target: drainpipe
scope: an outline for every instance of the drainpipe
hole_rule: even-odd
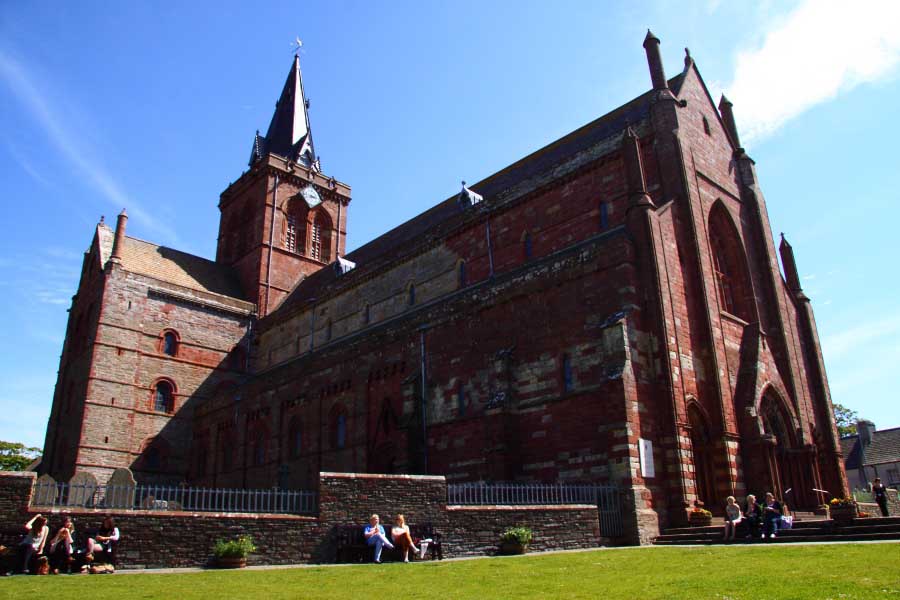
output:
[[[335,244],[335,256],[340,258],[341,252],[341,217],[342,201],[338,197],[338,202],[337,225],[336,229],[337,233]]]
[[[277,189],[279,181],[278,172],[274,177],[272,209],[270,223],[270,231],[267,264],[266,277],[265,311],[261,315],[263,316],[268,315],[269,299],[270,285],[271,263],[273,250],[274,232],[274,224],[277,207]]]
[[[493,277],[494,275],[494,265],[492,247],[490,221],[488,216],[486,223],[486,237],[490,271],[488,276]]]
[[[312,352],[314,349],[314,334],[315,328],[316,298],[310,299],[311,306],[310,311],[311,311],[309,352]]]
[[[428,458],[427,435],[426,388],[426,379],[425,334],[427,327],[423,325],[420,329],[420,358],[421,380],[421,402],[422,424],[423,460],[423,466],[424,474],[428,474]]]

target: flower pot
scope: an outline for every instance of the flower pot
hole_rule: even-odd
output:
[[[516,542],[502,542],[500,548],[500,553],[504,555],[519,555],[524,554],[527,550],[527,545]]]
[[[839,523],[847,523],[858,517],[858,506],[854,504],[848,505],[834,505],[830,507],[830,515],[832,520]]]
[[[220,557],[215,559],[217,568],[230,569],[246,567],[247,562],[246,557]]]
[[[702,513],[697,513],[691,512],[689,518],[689,525],[692,527],[703,527],[710,526],[712,522],[712,516]]]

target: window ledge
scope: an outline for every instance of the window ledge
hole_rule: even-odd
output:
[[[746,327],[750,324],[743,319],[733,314],[726,311],[720,311],[720,316],[725,319],[735,323]]]

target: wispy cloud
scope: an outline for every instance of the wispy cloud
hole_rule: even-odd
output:
[[[873,320],[858,322],[851,327],[837,333],[824,337],[822,341],[823,351],[828,359],[835,361],[851,353],[860,353],[867,356],[874,342],[885,338],[893,343],[900,334],[900,313]],[[888,363],[884,361],[878,361],[879,366]]]
[[[900,62],[900,3],[895,0],[876,0],[865,2],[849,2],[834,0],[805,0],[799,7],[780,19],[765,36],[760,46],[738,54],[734,79],[725,89],[728,96],[735,102],[738,122],[745,142],[762,139],[779,129],[784,123],[815,105],[828,100],[863,83],[875,81],[889,74]]]
[[[64,121],[56,107],[49,102],[48,98],[59,98],[58,91],[40,88],[39,79],[30,75],[27,67],[0,49],[0,76],[30,115],[40,126],[53,144],[84,179],[85,183],[95,190],[116,209],[127,207],[130,216],[164,237],[166,242],[173,243],[177,240],[175,231],[148,214],[137,200],[125,192],[84,140],[88,137],[83,132],[73,131]],[[40,174],[29,168],[20,160],[20,165],[34,177],[40,178]]]

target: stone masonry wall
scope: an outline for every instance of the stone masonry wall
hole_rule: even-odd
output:
[[[413,525],[430,521],[443,536],[445,557],[474,556],[496,553],[500,531],[509,526],[525,525],[535,531],[533,550],[595,548],[600,542],[596,507],[586,505],[521,507],[517,506],[447,507],[447,483],[444,477],[424,476],[321,473],[319,480],[319,516],[161,511],[100,510],[58,507],[51,509],[30,506],[34,473],[0,473],[0,530],[8,532],[39,512],[49,517],[51,529],[59,526],[64,515],[74,517],[77,532],[98,526],[106,514],[114,516],[122,535],[118,550],[119,568],[197,567],[211,564],[213,545],[217,539],[229,539],[246,534],[252,536],[259,550],[249,557],[249,564],[287,564],[333,562],[336,556],[335,531],[338,525],[364,525],[370,513],[379,513],[383,523],[391,523],[399,512]],[[3,543],[13,543],[14,539],[3,539]]]

